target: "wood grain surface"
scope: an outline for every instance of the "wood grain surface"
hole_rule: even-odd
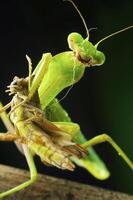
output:
[[[133,200],[133,196],[117,192],[106,190],[96,187],[91,186],[62,179],[52,177],[39,174],[38,179],[38,181],[31,186],[15,194],[5,198],[7,200]],[[29,172],[11,167],[3,165],[0,165],[0,191],[4,191],[17,185],[18,185],[23,182],[29,178]]]

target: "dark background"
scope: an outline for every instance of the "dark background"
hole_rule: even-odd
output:
[[[112,136],[133,160],[132,142],[133,134],[133,61],[132,57],[133,47],[133,29],[109,39],[99,46],[99,50],[103,51],[106,55],[106,62],[103,66],[87,69],[83,79],[76,85],[73,88],[67,97],[62,102],[62,103],[74,121],[80,124],[83,131],[89,139],[98,134],[105,132]],[[68,34],[74,31],[81,33],[85,38],[86,34],[81,20],[70,3],[60,0],[46,1],[40,0],[37,1],[25,0],[0,1],[0,82],[1,100],[5,105],[10,99],[4,92],[7,86],[12,80],[15,75],[22,77],[27,76],[28,72],[27,62],[24,56],[27,54],[32,58],[33,66],[36,66],[41,57],[42,53],[46,52],[50,52],[54,55],[60,52],[68,50],[67,38]],[[90,39],[94,44],[99,40],[107,35],[130,25],[133,23],[133,0],[114,0],[110,1],[102,0],[74,0],[84,17],[89,27],[98,27],[98,29],[90,31]],[[63,177],[88,184],[96,185],[111,189],[133,194],[133,188],[132,183],[133,177],[133,173],[108,144],[101,144],[96,146],[96,149],[105,161],[111,172],[111,177],[105,181],[99,181],[94,178],[88,173],[84,169],[76,168],[75,172],[62,171],[55,168],[46,167],[37,159],[37,166],[39,172],[54,176]],[[1,163],[7,164],[21,168],[27,168],[24,157],[18,152],[14,144],[8,143],[0,143],[0,149],[1,153],[0,157]],[[4,128],[1,123],[1,129],[3,132]],[[66,91],[59,96],[60,99]]]

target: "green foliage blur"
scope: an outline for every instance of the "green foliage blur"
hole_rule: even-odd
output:
[[[106,61],[102,68],[97,71],[93,81],[95,82],[93,88],[94,94],[93,99],[95,103],[95,117],[98,124],[101,129],[107,132],[123,149],[133,161],[133,45],[133,29],[122,33],[118,35],[103,42],[103,44],[99,45],[99,49],[104,51],[106,55]],[[133,24],[133,1],[121,1],[105,1],[103,2],[97,1],[96,21],[98,24],[98,37],[101,38],[109,34],[121,29],[125,27]],[[111,166],[108,167],[111,168],[112,174],[115,178],[115,186],[118,190],[128,192],[133,194],[133,187],[132,183],[133,179],[133,173],[127,166],[116,154],[112,154],[113,151],[110,147],[110,152],[113,156]]]

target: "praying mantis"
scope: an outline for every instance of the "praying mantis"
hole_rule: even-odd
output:
[[[105,55],[97,49],[99,44],[106,39],[128,29],[133,28],[133,25],[122,30],[116,32],[104,38],[94,45],[89,40],[89,32],[87,28],[87,38],[84,39],[80,34],[75,32],[68,35],[68,44],[70,51],[63,52],[53,56],[49,53],[43,54],[42,58],[34,70],[32,70],[32,66],[31,59],[27,56],[29,67],[29,75],[25,78],[21,78],[15,77],[8,88],[9,95],[13,95],[12,101],[3,107],[1,103],[0,114],[1,118],[7,129],[7,133],[0,133],[0,141],[14,141],[20,150],[25,155],[30,171],[30,180],[27,181],[5,192],[0,193],[0,198],[3,198],[27,187],[36,181],[37,177],[37,172],[34,160],[34,155],[38,155],[44,164],[54,166],[59,168],[73,171],[75,167],[74,163],[88,170],[92,175],[98,179],[103,180],[109,177],[110,173],[106,166],[92,148],[95,145],[104,142],[110,143],[117,152],[124,160],[133,171],[133,163],[119,146],[115,142],[110,136],[104,133],[93,138],[87,141],[83,134],[81,132],[80,127],[77,123],[73,123],[68,114],[61,105],[56,96],[65,88],[71,86],[79,81],[83,77],[85,69],[94,66],[101,66],[105,61]],[[74,1],[68,0],[73,4],[77,11],[79,11],[73,2]],[[11,108],[8,114],[5,111],[9,108]],[[85,26],[86,27],[84,20],[81,16]]]

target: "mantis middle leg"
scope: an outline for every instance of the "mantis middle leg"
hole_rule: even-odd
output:
[[[28,164],[30,171],[30,180],[27,181],[7,191],[2,193],[0,193],[0,199],[1,199],[7,196],[15,193],[27,187],[36,181],[37,177],[37,172],[33,158],[33,157],[27,146],[27,145],[24,144],[23,146],[23,150]]]
[[[95,145],[100,143],[107,142],[115,149],[119,156],[120,155],[123,159],[126,163],[127,163],[129,167],[133,170],[133,163],[128,157],[125,153],[117,144],[110,136],[104,133],[104,134],[99,135],[89,140],[83,144],[82,143],[82,147],[86,148],[91,147]]]
[[[87,150],[88,150],[88,154],[87,156],[80,159],[76,158],[77,157],[72,157],[71,160],[79,166],[84,168],[92,174],[92,175],[101,180],[103,180],[109,177],[110,176],[110,172],[107,170],[106,166],[98,157],[94,152],[93,149],[88,147]],[[81,145],[81,147],[85,140],[85,139],[81,137],[83,137],[82,133],[80,131],[80,127],[77,123],[67,122],[51,122],[59,128],[65,131],[70,134],[73,138],[74,142],[75,142]]]

